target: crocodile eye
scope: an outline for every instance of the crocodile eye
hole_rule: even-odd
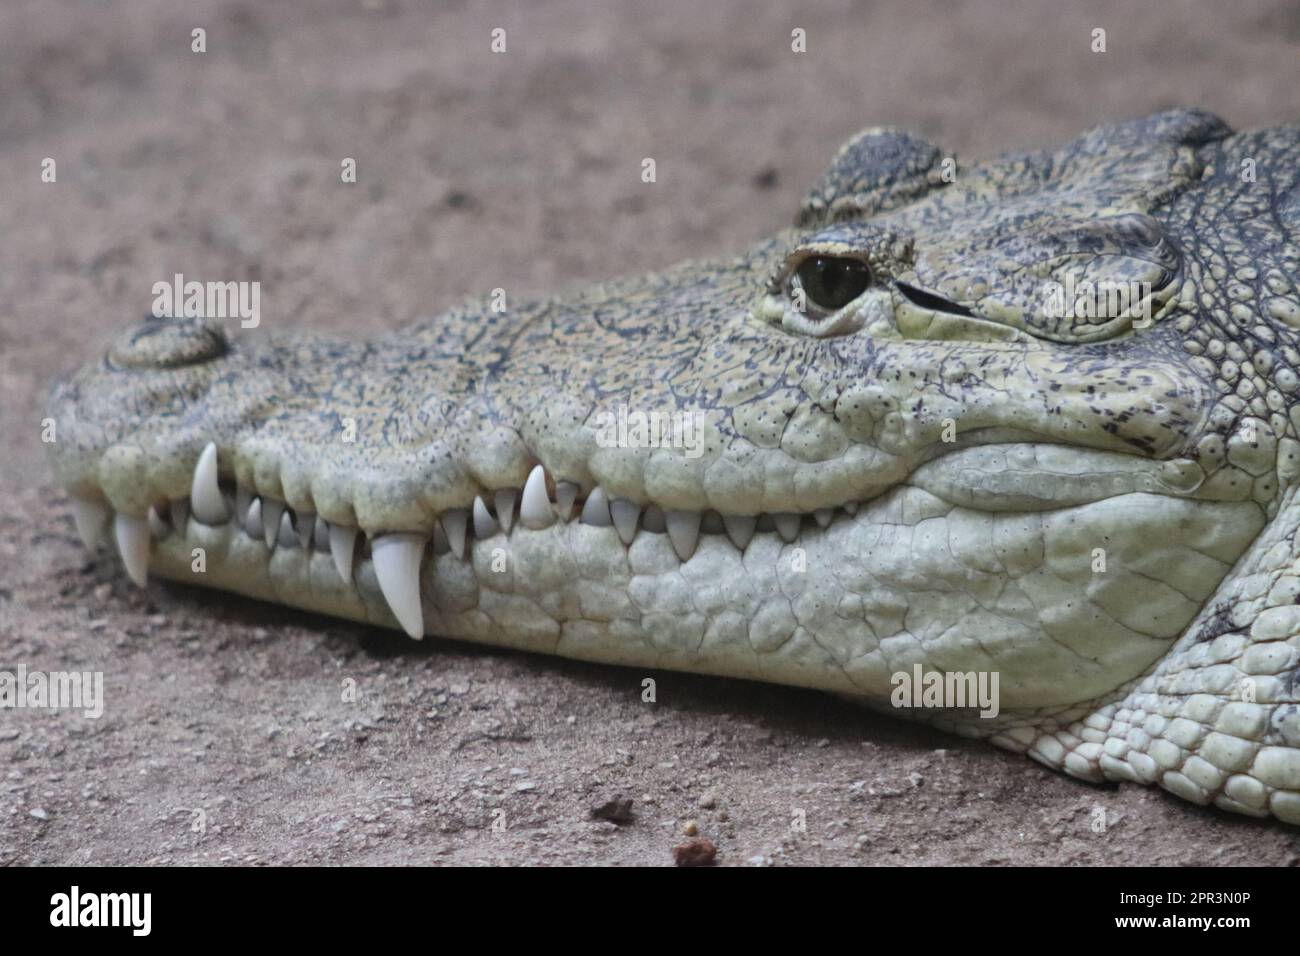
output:
[[[869,286],[871,279],[870,270],[864,262],[856,258],[814,256],[805,260],[794,273],[799,287],[803,289],[809,303],[825,312],[834,312],[858,298]]]

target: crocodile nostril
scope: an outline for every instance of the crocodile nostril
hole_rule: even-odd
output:
[[[225,336],[218,327],[201,319],[158,318],[150,316],[145,322],[128,330],[118,337],[109,350],[108,360],[111,365],[129,368],[166,368],[184,366],[215,359],[225,354],[228,346]]]

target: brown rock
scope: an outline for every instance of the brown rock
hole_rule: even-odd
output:
[[[707,838],[700,837],[687,840],[673,848],[673,854],[674,860],[677,866],[687,867],[710,866],[715,864],[718,850],[716,845]]]

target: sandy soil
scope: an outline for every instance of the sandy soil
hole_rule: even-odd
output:
[[[540,291],[736,249],[784,224],[839,142],[864,125],[906,125],[967,156],[1060,141],[1095,123],[1181,104],[1207,106],[1241,128],[1300,118],[1300,10],[1290,3],[831,3],[794,11],[789,4],[580,2],[507,4],[376,0],[290,3],[14,0],[0,7],[0,408],[0,494],[0,668],[103,670],[108,711],[98,722],[54,711],[0,712],[0,863],[666,863],[688,820],[719,845],[722,864],[1300,863],[1296,832],[1193,807],[1157,790],[1088,787],[996,750],[865,713],[817,693],[660,673],[657,704],[642,704],[640,672],[405,638],[212,593],[155,583],[136,591],[112,558],[88,559],[72,531],[68,499],[49,482],[39,439],[40,406],[49,383],[150,307],[152,283],[173,274],[262,281],[263,328],[306,324],[362,336],[496,287]],[[620,793],[633,801],[632,823],[592,819],[591,808]],[[361,182],[342,186],[339,162],[356,157]],[[507,29],[507,54],[488,52],[490,29]],[[640,160],[657,159],[658,183],[640,182]],[[208,53],[190,52],[190,30],[206,28]],[[1090,52],[1092,28],[1107,29],[1108,53]],[[791,53],[790,30],[807,30],[808,53]],[[39,182],[42,158],[57,160],[57,183]],[[358,702],[340,701],[346,678],[357,681]],[[1092,832],[1096,806],[1109,814],[1105,833]]]

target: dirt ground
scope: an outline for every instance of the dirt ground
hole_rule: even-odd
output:
[[[0,7],[0,443],[0,669],[104,671],[107,711],[98,722],[60,711],[0,711],[0,863],[667,863],[689,820],[720,847],[720,864],[1298,864],[1297,832],[1194,807],[1158,790],[1090,787],[989,747],[866,713],[824,695],[749,683],[588,665],[431,640],[419,645],[388,633],[162,582],[137,591],[112,557],[88,558],[74,534],[68,498],[50,482],[40,441],[41,406],[49,384],[150,308],[152,283],[173,276],[262,280],[262,329],[309,325],[363,336],[493,289],[545,291],[738,249],[786,223],[840,142],[864,125],[905,125],[966,156],[1061,141],[1096,123],[1183,104],[1207,107],[1241,128],[1300,119],[1300,8],[1293,3],[926,3],[554,2],[519,4],[342,0],[303,3],[13,0]],[[633,801],[631,823],[593,819],[591,809],[618,794]],[[340,183],[342,158],[357,159],[358,184]],[[641,158],[656,158],[658,182],[641,182]],[[493,27],[506,29],[506,53],[488,51]],[[657,679],[657,703],[641,702],[643,677]],[[207,53],[191,52],[192,28],[206,29]],[[1107,53],[1091,52],[1093,28],[1107,30]],[[56,159],[57,182],[40,182],[43,158]],[[791,52],[792,29],[806,29],[807,53]],[[351,678],[359,700],[345,704],[339,688]]]

